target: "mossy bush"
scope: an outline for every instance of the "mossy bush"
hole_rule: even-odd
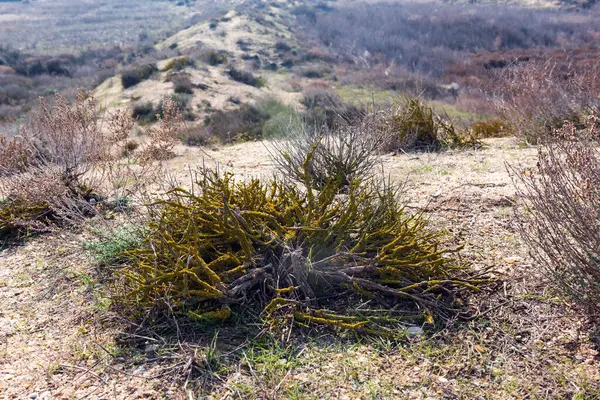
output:
[[[443,247],[438,234],[428,229],[423,217],[406,213],[393,186],[355,180],[343,195],[337,182],[331,181],[316,191],[307,174],[303,186],[277,179],[236,181],[232,175],[202,169],[197,176],[193,190],[176,188],[168,192],[165,198],[151,205],[148,236],[141,247],[128,253],[131,260],[120,273],[123,278],[117,297],[122,305],[133,306],[133,310],[151,310],[156,317],[172,311],[196,321],[225,321],[234,313],[260,314],[267,327],[277,329],[297,324],[306,325],[318,324],[367,334],[400,335],[406,322],[431,321],[432,315],[447,317],[456,310],[458,297],[465,291],[476,290],[483,281],[469,279],[468,268],[453,259],[454,250]],[[370,307],[355,308],[367,300]]]
[[[493,119],[485,120],[481,121],[477,121],[472,124],[471,129],[474,135],[478,138],[495,138],[502,137],[510,135],[513,131],[510,126],[507,122],[497,118]]]
[[[181,56],[183,57],[178,57],[171,60],[167,63],[163,69],[163,71],[172,71],[170,70],[180,71],[189,66],[193,66],[194,64],[193,60],[185,56]]]
[[[398,104],[389,109],[381,111],[381,124],[388,130],[389,134],[385,149],[391,151],[401,150],[406,151],[416,150],[423,151],[436,151],[448,148],[463,147],[475,147],[481,145],[473,130],[460,130],[449,117],[442,117],[435,112],[432,107],[416,97],[408,97],[399,100]]]
[[[0,204],[0,240],[4,241],[13,239],[17,240],[28,237],[30,234],[45,232],[49,231],[56,220],[56,216],[51,209],[49,204],[43,201],[35,203],[11,199],[5,199]]]

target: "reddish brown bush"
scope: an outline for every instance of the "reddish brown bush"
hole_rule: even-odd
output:
[[[496,81],[494,99],[499,113],[513,125],[515,132],[529,142],[536,142],[543,140],[545,136],[552,134],[567,121],[571,122],[581,127],[586,115],[596,114],[600,103],[597,96],[600,90],[600,70],[593,66],[589,66],[584,70],[576,70],[573,66],[556,64],[553,60],[548,61],[524,63],[505,69]]]
[[[553,137],[558,139],[544,145],[540,150],[536,171],[515,171],[514,179],[517,185],[520,201],[519,215],[522,235],[530,248],[536,264],[542,267],[555,281],[562,288],[578,302],[589,308],[600,309],[600,190],[600,153],[597,146],[600,138],[600,119],[590,116],[585,122],[585,130],[578,130],[573,123],[569,123],[564,127],[553,132]]]
[[[118,164],[117,158],[121,153],[117,149],[126,139],[133,123],[127,111],[115,112],[106,116],[104,126],[101,122],[94,98],[80,91],[74,104],[69,104],[65,98],[56,93],[53,106],[42,98],[39,111],[28,125],[22,127],[20,136],[9,139],[0,139],[0,194],[2,201],[0,208],[0,236],[21,238],[32,232],[46,231],[55,226],[73,223],[96,213],[96,204],[102,200],[102,184],[110,165],[110,172],[117,169],[111,164]]]
[[[158,123],[151,127],[148,133],[150,140],[149,144],[142,150],[141,155],[142,161],[147,162],[154,160],[165,160],[174,156],[173,149],[180,141],[179,136],[185,125],[183,115],[178,103],[168,96],[164,98],[162,105],[162,115],[158,115]]]

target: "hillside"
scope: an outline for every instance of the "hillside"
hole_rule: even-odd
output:
[[[157,103],[163,98],[173,93],[175,83],[167,81],[175,74],[188,76],[193,86],[200,86],[200,89],[194,89],[188,104],[191,109],[198,111],[198,121],[204,117],[207,108],[222,110],[236,107],[235,103],[256,101],[262,97],[275,96],[285,102],[298,106],[301,94],[286,88],[286,80],[292,76],[287,70],[279,70],[282,54],[277,51],[276,45],[278,41],[293,44],[295,39],[279,21],[278,13],[258,20],[234,10],[216,20],[202,22],[179,32],[156,45],[158,51],[174,46],[183,55],[161,60],[157,65],[159,72],[149,80],[124,90],[119,76],[108,79],[95,89],[95,96],[109,107],[128,106],[139,100]],[[260,88],[233,80],[226,72],[233,66],[244,69],[254,69],[259,68],[258,74],[264,82],[264,87]],[[195,58],[193,65],[185,66],[179,71],[165,70],[167,66],[180,59]],[[205,59],[211,55],[223,55],[224,60],[217,65],[212,65],[210,60]],[[281,10],[273,7],[272,10]]]

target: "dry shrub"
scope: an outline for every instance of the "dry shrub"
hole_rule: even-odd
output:
[[[134,159],[132,153],[123,151],[130,145],[127,138],[135,123],[126,109],[107,113],[101,119],[96,100],[81,90],[73,104],[57,93],[52,106],[42,97],[39,111],[29,124],[22,127],[20,135],[13,138],[0,140],[0,193],[2,200],[0,207],[0,237],[12,239],[21,239],[29,234],[48,231],[58,226],[75,225],[83,219],[97,214],[100,209],[122,200],[152,183],[150,172],[158,168],[140,167],[138,158]],[[124,160],[119,159],[125,154],[128,158]]]
[[[261,313],[269,328],[290,328],[295,322],[302,325],[317,324],[368,334],[400,336],[406,323],[431,320],[431,314],[446,317],[457,311],[456,298],[466,291],[475,290],[482,283],[451,257],[453,250],[443,248],[436,233],[429,231],[421,217],[406,215],[393,187],[355,180],[343,196],[334,180],[316,190],[307,172],[303,185],[276,180],[264,182],[257,179],[236,182],[233,177],[210,170],[201,170],[192,191],[176,188],[168,193],[166,199],[150,207],[151,220],[148,237],[142,247],[128,253],[132,260],[122,271],[123,285],[115,298],[137,310],[151,310],[150,315],[159,318],[172,312],[205,322],[226,320],[232,313],[246,312],[246,316]],[[370,307],[355,308],[366,300]],[[311,163],[309,154],[305,166]]]
[[[116,112],[107,118],[107,129],[103,129],[97,113],[97,104],[94,98],[80,91],[74,104],[70,105],[64,97],[57,93],[52,106],[44,99],[40,99],[40,110],[31,123],[22,127],[20,136],[0,140],[0,190],[2,197],[2,204],[0,208],[0,231],[2,236],[20,238],[32,232],[46,231],[57,225],[69,224],[96,213],[94,205],[101,198],[97,191],[104,175],[95,168],[114,159],[112,150],[116,144],[125,140],[133,124],[127,112]]]
[[[463,147],[475,147],[481,144],[472,131],[461,131],[454,124],[450,118],[440,116],[429,106],[418,98],[407,98],[399,99],[398,104],[387,108],[380,111],[380,117],[381,129],[389,133],[387,142],[383,146],[386,151],[411,151],[415,150],[434,151],[446,148]]]
[[[261,111],[257,105],[249,104],[243,104],[239,107],[228,111],[217,110],[205,118],[205,123],[208,134],[224,143],[230,143],[238,141],[244,141],[260,139],[262,136],[262,130],[265,123],[269,118],[269,115]]]
[[[304,119],[307,124],[319,127],[324,126],[330,129],[335,129],[336,125],[351,124],[361,119],[364,114],[364,110],[360,107],[351,104],[345,103],[329,85],[322,81],[317,81],[313,84],[309,85],[303,90],[303,98],[301,102],[305,106]]]
[[[260,77],[256,77],[250,72],[238,69],[232,66],[227,72],[230,77],[235,81],[242,83],[259,88],[265,86],[264,80]]]
[[[308,174],[313,185],[318,188],[326,186],[332,181],[336,182],[340,187],[349,187],[355,179],[371,177],[378,161],[379,148],[385,140],[383,133],[378,130],[378,121],[375,114],[369,114],[351,124],[349,123],[340,124],[334,129],[329,129],[325,126],[319,126],[300,121],[290,120],[287,126],[285,139],[271,142],[268,147],[271,157],[281,173],[287,178],[302,182]]]
[[[214,66],[227,63],[227,54],[223,52],[218,52],[214,50],[210,50],[205,52],[201,55],[201,59],[203,60],[210,65]]]
[[[34,168],[26,172],[14,175],[9,178],[2,178],[0,189],[4,198],[0,206],[0,239],[5,240],[20,239],[30,235],[48,232],[56,226],[62,226],[79,222],[82,218],[96,215],[97,211],[94,206],[98,197],[92,190],[82,185],[66,184],[62,176],[55,171]]]
[[[589,66],[583,71],[576,70],[573,66],[564,64],[557,65],[551,60],[543,62],[529,62],[506,68],[498,78],[495,87],[494,99],[500,114],[513,125],[515,133],[527,141],[535,143],[554,132],[555,128],[561,127],[565,121],[570,121],[581,127],[586,116],[597,113],[599,102],[597,95],[600,91],[600,82],[597,67]]]
[[[169,71],[171,70],[180,71],[189,66],[193,66],[194,64],[193,60],[191,60],[187,57],[185,56],[181,56],[183,57],[177,57],[171,60],[167,63],[163,69],[163,71]]]
[[[110,149],[115,141],[122,139],[121,132],[116,133],[117,138],[103,131],[98,113],[96,100],[83,91],[79,91],[75,102],[72,106],[64,97],[57,93],[52,106],[43,98],[40,99],[40,110],[29,126],[24,126],[20,134],[33,154],[37,166],[56,166],[66,181],[75,181],[87,173],[95,163],[106,160],[110,158]]]
[[[183,76],[182,76],[173,80],[174,86],[174,92],[178,94],[193,94],[194,92],[194,86],[189,77]]]
[[[179,135],[186,125],[180,108],[178,103],[167,95],[163,100],[162,105],[162,115],[156,115],[158,122],[149,129],[148,134],[150,140],[148,144],[142,149],[141,154],[142,161],[147,162],[154,160],[165,160],[174,157],[173,148],[180,142]]]
[[[560,139],[547,143],[541,147],[538,158],[537,171],[518,171],[513,169],[515,180],[521,200],[520,216],[522,236],[528,244],[535,262],[539,265],[577,302],[588,308],[600,309],[600,190],[600,154],[598,150],[598,140],[600,136],[600,119],[590,116],[586,121],[584,130],[580,132],[572,122],[553,132],[553,137]]]
[[[158,70],[155,64],[147,64],[143,65],[129,68],[123,71],[121,75],[121,81],[123,88],[127,89],[128,88],[136,85],[141,82],[150,78]]]

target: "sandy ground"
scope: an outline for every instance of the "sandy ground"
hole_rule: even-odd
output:
[[[278,355],[272,366],[265,360],[252,364],[234,363],[209,386],[202,382],[190,383],[184,391],[181,382],[164,373],[165,364],[129,361],[115,343],[121,325],[103,306],[100,289],[94,278],[97,272],[82,248],[87,236],[80,232],[63,232],[34,239],[20,247],[3,249],[0,258],[0,399],[112,399],[161,398],[188,399],[197,394],[212,392],[212,398],[229,399],[233,398],[420,399],[594,398],[600,391],[598,354],[585,327],[586,320],[573,315],[563,300],[551,294],[544,276],[535,270],[515,229],[512,211],[514,189],[505,165],[530,166],[535,164],[536,149],[522,148],[512,139],[493,139],[481,150],[423,154],[383,155],[382,164],[386,174],[396,181],[407,181],[405,194],[410,206],[425,209],[432,224],[447,231],[447,242],[466,244],[460,255],[478,268],[492,267],[503,274],[504,287],[487,299],[480,299],[483,308],[487,301],[500,306],[490,312],[490,319],[448,334],[445,338],[388,348],[384,351],[369,343],[329,346],[310,341],[292,362]],[[215,149],[178,148],[179,156],[169,162],[168,169],[183,178],[190,167],[203,163],[233,170],[241,177],[270,176],[274,170],[264,143],[247,143]],[[581,392],[583,397],[571,397]]]

